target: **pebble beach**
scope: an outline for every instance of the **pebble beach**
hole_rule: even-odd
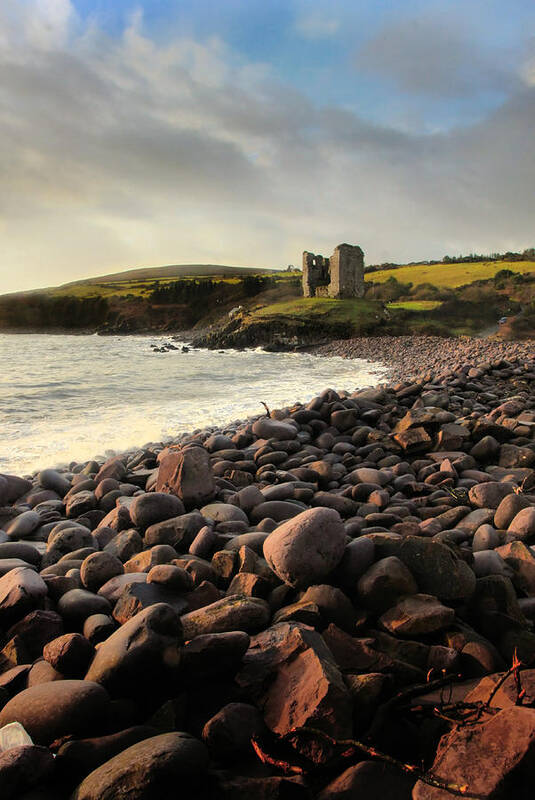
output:
[[[145,800],[169,796],[231,800],[300,798],[335,800],[351,797],[436,800],[457,796],[500,799],[529,797],[535,742],[535,356],[531,343],[468,339],[448,340],[428,336],[345,340],[316,348],[315,353],[384,362],[392,372],[376,386],[341,393],[327,388],[312,399],[237,422],[210,427],[108,458],[74,461],[62,469],[44,468],[26,476],[0,475],[0,744],[13,735],[16,744],[0,751],[2,800]]]

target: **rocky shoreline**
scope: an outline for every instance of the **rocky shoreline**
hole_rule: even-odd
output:
[[[469,337],[453,338],[425,335],[417,336],[394,336],[361,337],[335,340],[319,345],[301,348],[307,351],[324,357],[363,358],[373,361],[380,361],[392,368],[392,376],[401,379],[415,378],[426,371],[439,372],[454,371],[464,364],[474,365],[504,359],[531,358],[535,353],[535,344],[530,341],[503,341],[494,339]]]
[[[384,338],[332,342],[317,353],[388,361],[403,378],[349,394],[326,390],[308,403],[221,428],[185,433],[175,447],[156,445],[99,462],[72,463],[67,470],[45,469],[28,478],[0,475],[0,765],[2,800],[111,800],[118,797],[140,800],[164,797],[172,785],[186,797],[227,800],[312,798],[335,800],[352,797],[433,800],[457,796],[500,799],[530,797],[535,760],[535,435],[535,358],[529,345],[473,340]]]

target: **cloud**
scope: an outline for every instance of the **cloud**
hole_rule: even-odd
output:
[[[506,102],[481,123],[442,134],[416,135],[373,123],[345,109],[319,106],[297,91],[272,79],[269,65],[246,62],[218,38],[172,37],[164,44],[149,37],[138,14],[118,38],[112,39],[94,24],[84,27],[66,2],[6,3],[0,9],[0,30],[10,34],[0,41],[0,172],[3,178],[0,199],[0,291],[49,285],[135,265],[202,262],[281,267],[297,261],[303,249],[328,253],[341,240],[362,244],[368,263],[438,256],[448,253],[518,249],[533,244],[535,161],[534,157],[535,89],[522,84]],[[34,31],[53,31],[49,38]]]
[[[298,17],[295,23],[295,28],[300,35],[307,39],[318,39],[332,37],[338,32],[340,25],[339,20],[333,17],[328,17],[320,11],[309,11],[305,12]]]
[[[361,70],[378,75],[404,91],[444,97],[472,97],[481,92],[508,93],[518,87],[520,79],[514,65],[515,61],[514,54],[506,51],[495,42],[485,45],[480,33],[467,15],[450,9],[447,14],[434,8],[415,16],[390,19],[361,47],[356,57],[356,65]]]

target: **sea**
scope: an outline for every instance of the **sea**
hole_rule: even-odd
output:
[[[103,337],[95,335],[0,334],[0,473],[25,475],[40,469],[105,457],[153,442],[170,442],[182,433],[210,426],[221,426],[264,412],[262,400],[272,409],[310,400],[326,387],[349,391],[377,383],[386,372],[385,366],[360,359],[326,358],[306,353],[270,353],[260,349],[215,351],[199,349],[181,350],[186,343],[163,336],[125,336]],[[170,343],[178,349],[165,352],[156,352]]]

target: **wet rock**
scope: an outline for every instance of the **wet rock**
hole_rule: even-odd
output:
[[[93,614],[85,620],[83,628],[83,636],[94,646],[106,640],[114,631],[116,626],[112,617],[105,614]]]
[[[169,545],[156,545],[148,549],[143,551],[135,555],[124,564],[124,569],[125,573],[132,573],[149,572],[152,567],[161,564],[167,564],[177,557],[177,552]]]
[[[51,681],[64,680],[64,676],[56,670],[46,660],[40,660],[35,662],[29,671],[27,677],[27,684],[26,688]]]
[[[241,521],[248,524],[248,518],[246,513],[239,507],[225,503],[212,503],[201,508],[201,513],[204,518],[213,520],[215,522],[222,522]]]
[[[343,556],[345,545],[345,530],[339,514],[331,509],[315,508],[304,512],[282,524],[271,533],[264,543],[263,551],[268,564],[284,582],[297,588],[302,588],[314,583],[318,583],[334,570]]]
[[[104,551],[117,558],[123,563],[127,562],[132,557],[143,549],[143,541],[137,530],[127,530],[119,533],[104,546]]]
[[[0,544],[0,559],[11,559],[16,558],[35,566],[39,566],[41,559],[41,555],[37,547],[30,543],[21,541],[13,542],[6,541],[1,543]]]
[[[335,570],[334,576],[335,582],[348,591],[353,591],[356,583],[372,564],[375,557],[375,547],[373,541],[366,537],[360,537],[352,541],[346,545],[342,558]]]
[[[32,484],[30,480],[16,476],[7,474],[3,474],[0,476],[2,479],[2,493],[3,497],[2,502],[7,503],[13,503],[32,489]]]
[[[63,622],[60,615],[53,611],[35,610],[24,617],[8,630],[6,636],[8,640],[14,638],[18,639],[21,643],[29,661],[33,661],[41,655],[42,650],[46,643],[59,636],[63,633]]]

